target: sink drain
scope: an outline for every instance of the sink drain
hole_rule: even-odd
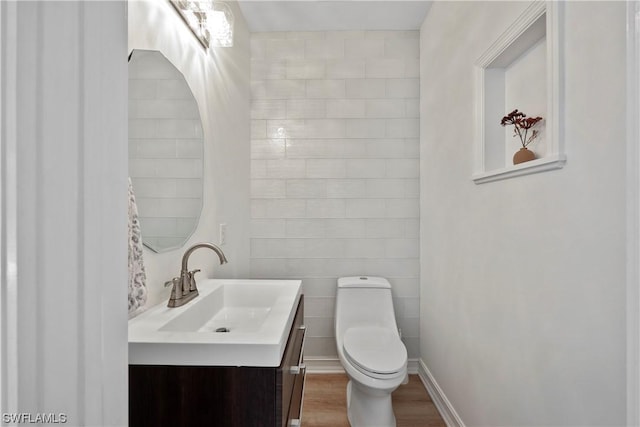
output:
[[[215,329],[215,332],[220,333],[230,332],[230,329],[226,327],[220,327]]]

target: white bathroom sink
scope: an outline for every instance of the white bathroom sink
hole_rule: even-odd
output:
[[[199,296],[182,307],[168,308],[165,302],[152,308],[129,321],[129,364],[162,365],[231,366],[279,366],[301,292],[301,280],[246,280],[208,279],[198,283]]]

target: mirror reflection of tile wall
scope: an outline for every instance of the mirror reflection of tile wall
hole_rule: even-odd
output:
[[[129,65],[129,168],[139,212],[143,241],[145,245],[157,252],[182,246],[196,228],[202,206],[203,132],[197,103],[183,75],[159,51],[134,50]]]

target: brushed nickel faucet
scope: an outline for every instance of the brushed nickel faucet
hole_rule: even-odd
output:
[[[198,294],[195,278],[195,273],[199,272],[199,269],[188,271],[188,261],[189,257],[196,249],[203,248],[208,248],[214,251],[218,256],[221,264],[227,263],[226,257],[221,249],[216,245],[209,243],[198,243],[186,250],[182,258],[180,277],[176,277],[169,281],[165,282],[165,287],[172,285],[171,295],[167,305],[169,307],[178,307],[183,305],[195,298]]]

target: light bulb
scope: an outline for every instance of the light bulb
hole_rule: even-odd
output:
[[[207,19],[208,23],[208,28],[211,35],[211,40],[213,45],[227,47],[233,46],[233,15],[226,4],[222,3],[214,3],[213,10],[209,11]]]

